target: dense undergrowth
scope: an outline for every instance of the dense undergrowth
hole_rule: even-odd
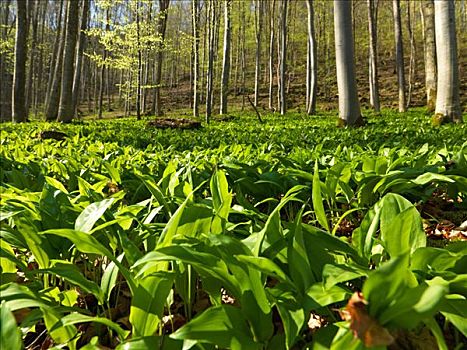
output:
[[[318,349],[411,348],[436,349],[461,348],[467,334],[467,247],[465,240],[467,213],[467,129],[465,125],[430,126],[430,119],[419,110],[398,116],[388,112],[369,118],[365,127],[354,129],[337,129],[333,117],[267,116],[264,125],[249,115],[238,116],[231,122],[213,122],[199,130],[160,130],[149,127],[146,121],[123,120],[89,121],[68,125],[38,123],[1,125],[0,177],[1,203],[1,338],[8,349],[61,347],[95,349],[103,346],[122,349]],[[67,134],[64,141],[40,139],[40,132],[53,129]]]

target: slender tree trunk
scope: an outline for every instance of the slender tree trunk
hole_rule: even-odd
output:
[[[86,47],[86,34],[84,33],[87,27],[89,7],[89,0],[83,0],[83,6],[81,16],[81,23],[80,27],[79,40],[77,52],[76,63],[74,75],[72,93],[72,97],[73,111],[74,117],[78,117],[79,92],[80,90],[81,77],[83,57],[83,53]]]
[[[221,93],[220,114],[222,115],[227,113],[227,100],[229,87],[230,65],[230,57],[231,35],[230,11],[231,9],[231,0],[225,0],[224,11],[224,42],[223,53],[222,74],[221,89]]]
[[[198,91],[199,69],[199,13],[198,0],[192,0],[192,20],[193,42],[193,116],[197,119],[199,116],[199,102]]]
[[[317,84],[317,72],[318,74],[317,65],[317,47],[315,35],[314,15],[313,0],[307,0],[308,20],[308,39],[307,46],[308,50],[307,55],[307,95],[306,102],[307,100],[306,110],[308,115],[312,115],[316,113]]]
[[[68,16],[67,14],[68,8],[65,12],[63,27],[61,31],[58,50],[58,55],[54,69],[53,77],[51,87],[50,93],[46,108],[46,112],[45,116],[47,121],[53,121],[57,119],[60,100],[60,95],[62,80],[62,70],[66,31],[65,28]]]
[[[77,35],[79,23],[79,2],[72,0],[68,2],[67,20],[65,44],[65,48],[63,62],[62,81],[60,99],[60,103],[57,120],[63,122],[71,122],[73,118],[74,114],[72,99],[73,80],[74,72],[74,66],[76,49]]]
[[[412,94],[414,81],[415,71],[416,51],[414,33],[415,23],[412,23],[413,20],[414,22],[416,17],[412,18],[412,14],[411,7],[412,3],[408,2],[407,5],[407,27],[409,36],[410,44],[410,50],[409,73],[408,83],[407,100],[407,109],[411,104]]]
[[[103,105],[104,89],[105,71],[106,69],[107,51],[105,47],[103,49],[103,60],[101,63],[99,75],[99,79],[98,102],[98,119],[102,119],[103,113]],[[106,22],[105,29],[107,33],[110,29],[110,8],[106,8]]]
[[[206,114],[205,119],[206,123],[210,122],[212,111],[213,80],[214,50],[214,42],[215,38],[214,27],[214,23],[216,19],[215,12],[215,5],[213,0],[209,0],[208,16],[209,20],[208,29],[208,65],[207,70],[206,99]]]
[[[370,104],[376,112],[380,112],[379,90],[378,71],[378,64],[377,41],[377,20],[378,4],[378,0],[367,0],[368,10],[368,17],[369,39],[369,70]]]
[[[274,26],[275,20],[275,1],[277,0],[272,0],[270,14],[270,30],[269,53],[269,97],[268,106],[271,111],[275,110],[274,109],[273,104],[273,98],[274,76],[274,56],[275,34]]]
[[[9,75],[6,70],[5,66],[6,66],[3,54],[0,54],[0,121],[11,120],[12,107],[11,106],[12,98],[10,94],[11,90],[8,84],[9,79]],[[7,0],[2,3],[0,8],[5,12],[0,14],[1,18],[1,22],[3,26],[1,29],[1,38],[5,43],[7,39],[7,32],[10,10],[10,0]]]
[[[425,0],[421,2],[423,31],[424,51],[425,75],[425,83],[427,106],[428,111],[432,112],[435,110],[436,98],[436,92],[437,88],[436,84],[437,80],[436,59],[435,27],[434,10],[434,0]]]
[[[281,115],[285,114],[287,110],[286,99],[286,90],[285,92],[286,84],[286,73],[287,67],[286,63],[287,51],[287,18],[288,4],[288,0],[281,0],[281,29],[280,52],[280,79],[279,83],[280,97],[280,111]]]
[[[60,5],[59,12],[57,16],[57,27],[54,44],[53,52],[50,61],[50,67],[48,79],[47,84],[47,89],[46,93],[44,111],[46,115],[50,105],[50,100],[53,89],[54,79],[59,65],[61,53],[63,48],[61,39],[62,35],[62,21],[65,22],[63,12],[64,7],[63,5],[64,1],[60,0]]]
[[[258,106],[260,77],[261,65],[261,40],[263,28],[263,20],[264,4],[263,0],[255,0],[255,16],[256,44],[255,67],[255,77],[254,100],[254,104],[256,108]]]
[[[27,45],[28,35],[27,1],[17,1],[16,33],[15,42],[15,55],[13,87],[12,102],[12,122],[25,122],[28,118],[28,111],[26,108],[26,98],[25,94],[26,74]]]
[[[44,49],[42,44],[39,49],[39,55],[37,71],[37,77],[34,82],[34,87],[35,93],[33,109],[35,118],[37,118],[38,112],[38,104],[43,101],[43,95],[42,88],[38,88],[39,84],[40,84],[44,81],[43,77],[44,65]],[[48,7],[48,1],[44,1],[42,6],[41,19],[41,29],[40,42],[43,43],[44,41],[44,36],[46,19],[46,15]]]
[[[436,44],[438,76],[437,87],[437,94],[435,114],[435,123],[441,123],[446,121],[455,122],[462,122],[462,116],[460,107],[458,63],[457,56],[456,28],[455,19],[455,9],[453,0],[447,0],[445,1],[435,1],[435,22]]]
[[[361,123],[361,116],[360,107],[357,90],[355,70],[355,63],[353,43],[352,23],[351,12],[351,3],[346,0],[334,0],[334,19],[335,37],[336,57],[337,79],[339,98],[339,116],[343,125],[357,125]]]
[[[165,34],[167,25],[168,7],[169,7],[170,0],[159,0],[159,6],[160,12],[158,22],[158,26],[157,30],[159,35],[161,36],[157,53],[156,60],[155,80],[154,82],[155,86],[154,91],[153,111],[156,116],[162,116],[162,108],[160,98],[160,87],[162,74],[163,54],[163,46],[165,38]]]
[[[141,120],[141,87],[142,61],[142,57],[140,37],[140,0],[137,0],[136,13],[137,35],[137,41],[138,61],[137,84],[136,110],[137,116],[137,120]]]
[[[28,21],[32,28],[32,33],[31,50],[27,82],[26,99],[26,110],[29,112],[34,92],[33,88],[34,76],[36,68],[37,44],[37,34],[39,10],[39,4],[34,2],[30,0],[28,4],[29,17]]]
[[[394,26],[395,38],[396,60],[397,75],[398,79],[399,101],[399,112],[405,112],[407,104],[406,103],[406,92],[404,66],[403,41],[400,8],[400,0],[393,0],[393,8]]]
[[[241,87],[242,101],[242,105],[241,110],[243,111],[245,107],[245,99],[246,65],[246,44],[245,46],[246,36],[245,4],[244,2],[240,2],[242,6],[241,7]]]

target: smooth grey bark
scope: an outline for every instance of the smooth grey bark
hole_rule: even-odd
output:
[[[436,39],[437,67],[438,71],[436,107],[435,112],[435,117],[442,122],[446,121],[455,122],[462,122],[462,116],[460,107],[459,84],[456,32],[454,0],[447,0],[445,1],[435,1],[435,25]]]
[[[105,66],[107,58],[107,54],[108,54],[106,49],[104,46],[102,55],[103,57],[103,62],[101,63],[99,75],[98,99],[98,109],[97,107],[98,113],[98,119],[101,119],[103,114],[103,103],[104,87],[104,83],[106,66]],[[106,32],[110,30],[110,8],[106,8],[106,23],[105,28]]]
[[[315,35],[314,12],[313,4],[313,0],[307,0],[306,4],[307,4],[308,21],[307,22],[308,31],[307,50],[307,63],[306,94],[307,92],[306,101],[306,110],[308,115],[312,115],[316,113],[317,85],[317,77],[318,71],[317,66],[318,62],[317,57],[317,47]]]
[[[28,112],[26,108],[26,94],[25,90],[26,78],[27,41],[28,39],[28,28],[27,1],[17,1],[16,35],[15,40],[15,52],[14,56],[15,58],[14,67],[12,97],[12,122],[25,122],[28,118]]]
[[[64,1],[60,0],[60,4],[58,13],[56,18],[57,26],[55,38],[52,55],[50,59],[50,67],[47,84],[44,111],[46,115],[49,107],[51,94],[52,94],[54,79],[56,71],[58,68],[58,62],[63,46],[61,46],[62,28],[62,23],[64,19],[63,11],[64,7],[63,5]]]
[[[425,84],[426,96],[427,110],[431,112],[435,110],[436,101],[437,79],[436,54],[435,29],[434,10],[434,0],[425,0],[420,3],[421,7],[423,32],[424,52],[425,74]]]
[[[141,120],[141,92],[142,70],[142,55],[140,35],[140,6],[141,8],[140,0],[137,0],[136,11],[137,36],[138,63],[137,82],[136,108],[137,120]]]
[[[256,33],[255,38],[256,42],[255,65],[255,75],[254,98],[254,104],[256,108],[258,106],[260,78],[261,64],[261,40],[263,28],[263,18],[264,4],[263,0],[255,0],[254,5],[255,3],[255,29]]]
[[[156,56],[156,64],[154,82],[155,87],[153,91],[153,99],[152,112],[157,116],[162,116],[162,108],[160,98],[160,88],[162,74],[163,56],[163,47],[164,43],[167,24],[168,11],[170,0],[159,0],[159,17],[157,23],[157,31],[160,36],[160,41],[158,46],[158,50]]]
[[[208,38],[207,42],[208,58],[208,65],[206,75],[207,76],[206,83],[206,113],[205,118],[206,124],[210,122],[212,111],[213,80],[214,48],[215,33],[214,32],[214,22],[216,18],[214,1],[210,0],[208,6]]]
[[[83,6],[81,16],[80,15],[81,20],[79,38],[78,46],[76,56],[76,62],[74,76],[73,80],[72,97],[73,111],[74,117],[78,117],[78,112],[79,94],[81,82],[81,77],[83,58],[84,60],[83,53],[86,48],[86,43],[87,43],[85,31],[87,28],[88,22],[89,4],[89,0],[83,0]]]
[[[368,16],[369,40],[369,80],[370,100],[370,104],[376,112],[380,112],[379,88],[378,69],[377,37],[377,26],[378,0],[367,0]]]
[[[58,113],[57,121],[65,122],[69,122],[73,119],[74,113],[72,99],[72,95],[74,71],[74,67],[76,48],[77,37],[79,22],[79,2],[74,0],[69,0],[68,5],[67,24],[66,28],[65,47],[63,62],[62,79],[59,110]]]
[[[220,114],[222,115],[227,113],[227,103],[229,86],[230,66],[231,35],[231,21],[230,17],[231,7],[231,0],[225,0],[224,7],[224,42],[223,51],[222,74],[221,84],[220,105]]]
[[[274,24],[275,20],[275,1],[277,0],[272,0],[270,11],[270,30],[269,53],[269,97],[268,106],[271,111],[273,110],[273,97],[274,75],[274,52],[275,32],[275,28]]]
[[[36,1],[29,0],[28,5],[28,29],[30,26],[32,30],[31,51],[29,57],[29,65],[27,82],[26,99],[26,109],[29,114],[32,99],[35,92],[33,88],[34,76],[36,68],[37,50],[37,41],[38,19],[40,10],[39,3],[34,2]]]
[[[403,41],[400,8],[400,0],[393,0],[393,7],[394,29],[395,40],[396,62],[397,75],[398,79],[399,103],[399,112],[406,112],[406,93],[404,65]]]
[[[335,39],[336,59],[337,79],[339,99],[339,117],[344,125],[358,125],[361,121],[361,117],[360,104],[358,98],[355,70],[355,64],[352,27],[351,8],[351,2],[344,0],[334,0],[334,19]]]
[[[65,36],[66,32],[65,28],[68,16],[67,12],[68,7],[65,12],[63,27],[60,34],[59,44],[57,52],[57,58],[54,67],[52,67],[53,71],[53,75],[49,95],[46,106],[45,113],[45,119],[48,121],[52,121],[57,119],[60,99],[60,94],[62,79],[62,68],[64,51],[65,41]]]
[[[198,0],[192,0],[192,23],[193,45],[193,117],[198,118],[199,116],[199,100],[198,91],[199,69],[199,13]]]
[[[10,94],[12,90],[8,85],[9,75],[7,72],[4,57],[4,55],[0,53],[0,121],[11,120],[12,113],[12,109],[11,105],[12,101],[12,98]],[[1,31],[1,37],[3,41],[7,41],[8,30],[8,26],[10,10],[10,0],[5,1],[0,3],[0,9],[5,12],[0,13],[1,19],[1,24],[3,25],[3,29]]]
[[[280,114],[283,115],[287,112],[286,98],[286,73],[287,67],[286,63],[287,51],[287,18],[288,4],[288,0],[281,0],[281,26],[280,49],[280,58],[279,91],[279,104]]]
[[[407,101],[407,107],[408,109],[411,103],[415,74],[416,49],[415,42],[414,29],[416,26],[415,19],[416,21],[416,15],[412,20],[412,14],[411,7],[412,3],[408,2],[406,7],[407,11],[407,26],[410,44],[410,49],[409,72],[408,82]]]

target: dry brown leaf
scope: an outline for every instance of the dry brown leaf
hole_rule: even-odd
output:
[[[392,343],[393,343],[394,339],[387,329],[381,326],[378,321],[369,315],[366,310],[367,301],[363,297],[362,293],[356,291],[349,300],[344,310],[340,312],[342,318],[347,321],[350,321],[350,327],[356,337],[358,337],[367,347],[382,346],[387,346]]]

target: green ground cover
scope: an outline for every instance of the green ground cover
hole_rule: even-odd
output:
[[[97,349],[99,345],[124,349],[303,349],[363,349],[369,347],[433,346],[442,349],[461,347],[467,334],[467,253],[465,238],[467,214],[467,129],[465,124],[432,127],[430,118],[419,109],[399,116],[386,110],[382,116],[370,116],[365,127],[354,129],[337,129],[334,117],[266,116],[262,125],[252,115],[239,115],[231,122],[216,121],[197,130],[158,130],[147,125],[147,120],[137,121],[126,119],[85,122],[67,125],[39,123],[1,124],[0,175],[1,269],[1,338],[10,349],[33,348],[45,343],[59,347]],[[40,139],[39,133],[53,129],[67,134],[64,141]]]

